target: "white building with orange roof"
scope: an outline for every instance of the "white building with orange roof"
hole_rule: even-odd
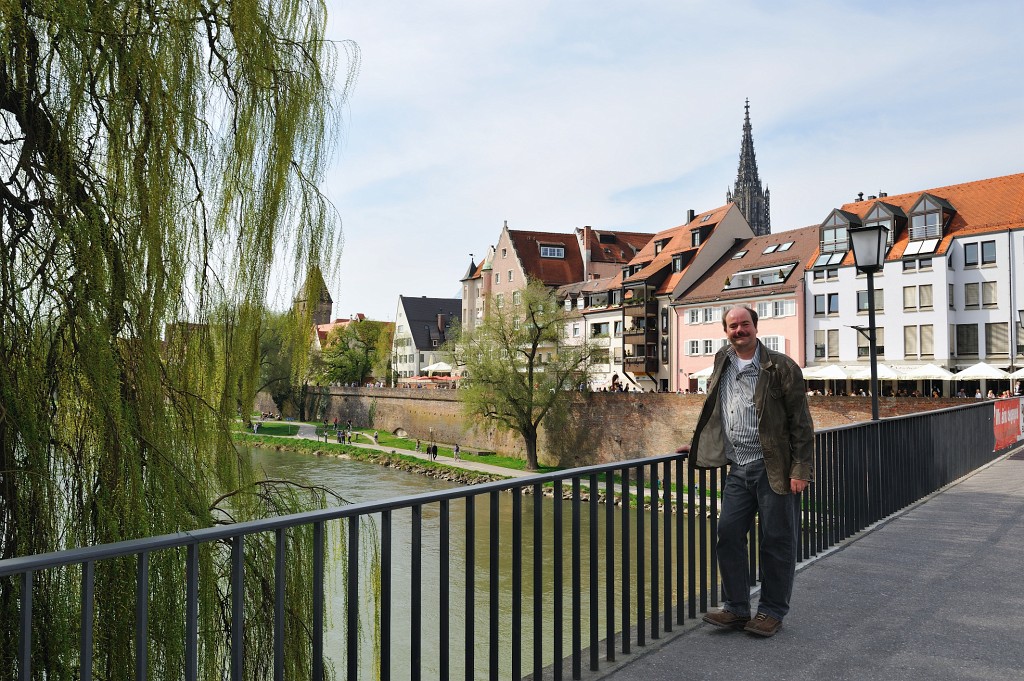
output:
[[[831,212],[819,228],[819,252],[811,264],[807,289],[808,326],[806,350],[809,364],[835,363],[866,368],[869,362],[868,340],[856,329],[868,326],[866,277],[855,270],[852,252],[848,253],[848,230],[863,225],[881,223],[890,229],[890,242],[883,271],[875,275],[875,288],[878,361],[893,364],[903,373],[916,365],[934,363],[953,372],[981,361],[1007,370],[1021,366],[1024,355],[1021,339],[1020,312],[1024,308],[1024,173],[896,195],[861,196]]]
[[[818,250],[818,226],[810,226],[736,241],[697,281],[673,302],[674,317],[679,330],[672,348],[676,370],[672,389],[695,391],[705,387],[716,351],[728,343],[721,321],[724,310],[734,305],[743,305],[755,310],[758,316],[758,336],[769,349],[784,352],[802,366],[804,361],[805,310],[804,277],[807,265],[812,261]]]
[[[579,345],[589,342],[595,349],[588,366],[591,390],[610,389],[621,384],[625,385],[627,378],[623,371],[623,349],[621,343],[623,331],[621,272],[612,276],[560,287],[556,294],[562,300],[566,310],[570,315],[565,334],[567,343]]]
[[[623,335],[624,369],[646,392],[675,390],[674,377],[677,372],[672,339],[680,333],[670,309],[672,301],[690,287],[731,248],[736,240],[754,237],[753,233],[737,206],[730,204],[696,215],[690,210],[687,223],[658,233],[623,270],[623,291],[624,329]]]

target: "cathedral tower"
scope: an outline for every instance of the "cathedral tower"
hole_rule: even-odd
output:
[[[770,220],[770,192],[762,187],[759,177],[752,136],[752,131],[749,114],[749,98],[745,103],[745,116],[738,172],[734,189],[727,191],[727,202],[735,203],[746,219],[755,235],[763,235],[771,233]]]

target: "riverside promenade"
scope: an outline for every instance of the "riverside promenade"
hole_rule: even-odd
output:
[[[596,673],[584,673],[584,678],[614,681],[761,680],[897,681],[902,680],[1024,680],[1024,454],[1019,449],[878,524],[833,551],[798,568],[791,611],[780,634],[767,640],[741,632],[720,630],[703,623],[689,624],[677,633]]]

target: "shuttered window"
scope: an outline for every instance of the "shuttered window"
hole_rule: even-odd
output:
[[[984,307],[996,307],[998,302],[997,289],[997,282],[982,282],[982,303]]]
[[[919,288],[919,309],[932,309],[933,305],[933,300],[932,285],[921,285]]]
[[[903,306],[904,310],[917,310],[917,286],[905,286],[903,289]]]
[[[922,325],[920,328],[920,354],[924,357],[929,357],[934,355],[934,329],[933,325]]]
[[[907,357],[916,357],[919,351],[918,344],[918,327],[916,326],[904,326],[904,355]]]
[[[979,283],[968,283],[964,285],[965,299],[965,309],[976,309],[980,306],[979,289]]]
[[[838,329],[831,329],[827,331],[828,337],[827,348],[828,359],[838,359],[839,355],[839,333]]]
[[[986,339],[986,355],[1007,355],[1009,351],[1009,326],[1005,323],[988,323],[985,325]]]

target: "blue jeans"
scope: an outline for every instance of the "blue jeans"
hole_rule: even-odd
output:
[[[731,464],[724,488],[718,530],[717,557],[721,575],[725,610],[744,617],[750,617],[750,579],[747,536],[756,513],[760,516],[761,534],[759,555],[762,581],[758,610],[781,621],[788,613],[795,572],[797,519],[796,494],[779,495],[771,489],[763,459],[744,465]]]

